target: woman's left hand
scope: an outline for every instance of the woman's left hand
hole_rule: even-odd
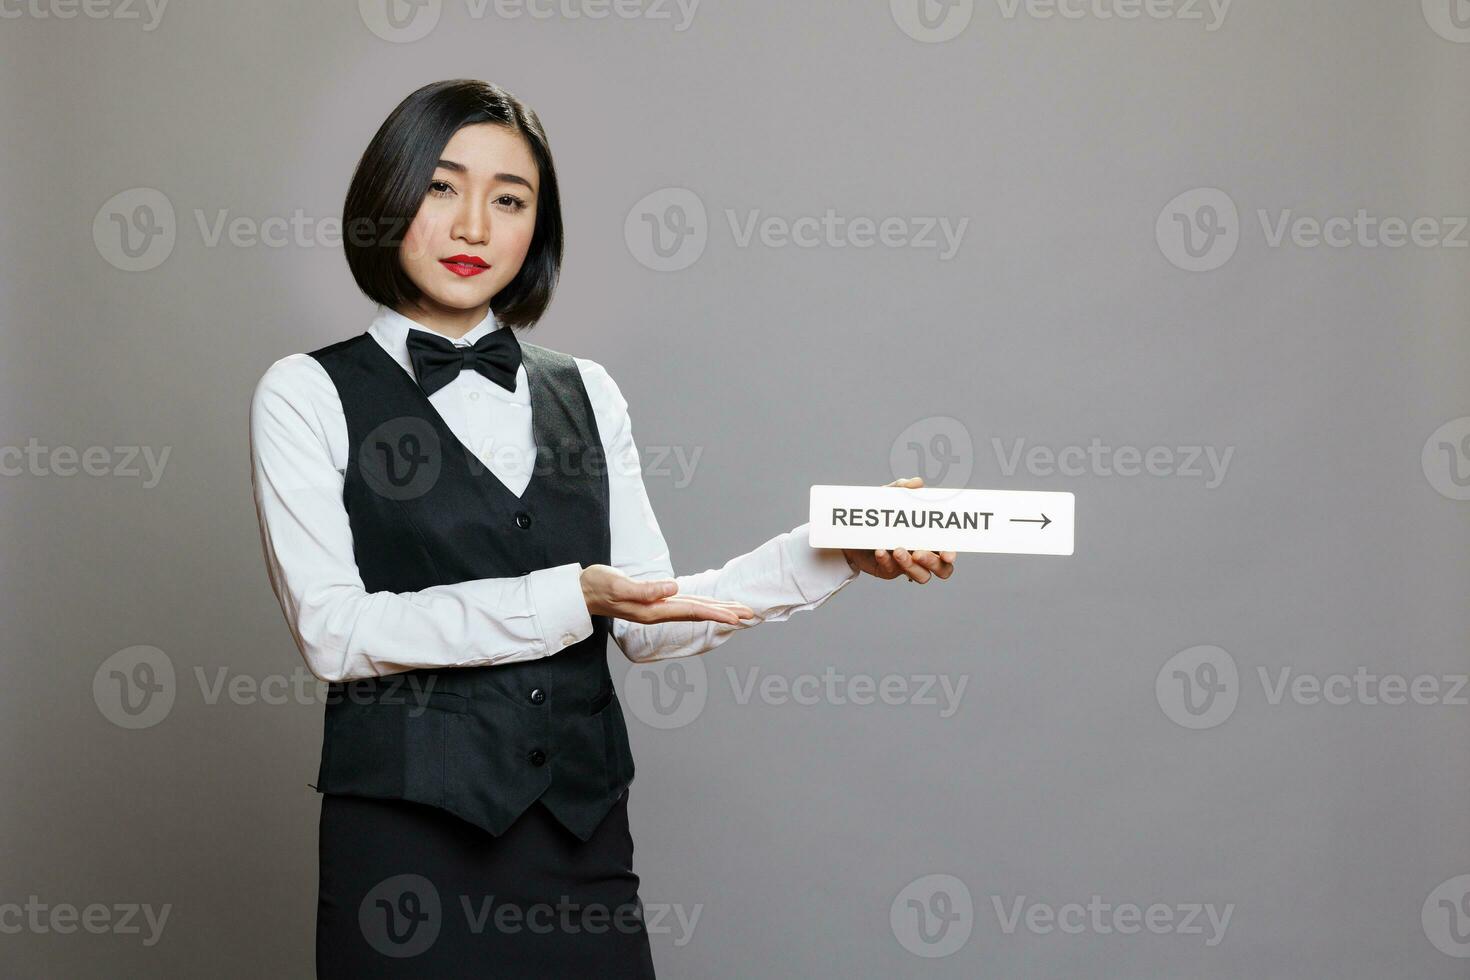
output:
[[[910,580],[923,584],[935,576],[945,580],[953,574],[956,552],[895,549],[862,550],[858,549],[841,549],[849,565],[854,570],[885,579],[893,579],[905,574]],[[914,488],[923,487],[923,480],[919,476],[897,480],[887,485]]]

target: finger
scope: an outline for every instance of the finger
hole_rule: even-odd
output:
[[[952,562],[945,560],[942,553],[937,553],[930,551],[913,552],[914,559],[934,575],[942,579],[946,579],[953,573],[953,566]]]
[[[891,579],[902,573],[900,567],[887,549],[878,549],[874,552],[879,576],[886,579]]]
[[[747,605],[736,601],[728,600],[721,600],[714,597],[686,594],[664,602],[675,601],[695,605],[732,614],[741,619],[748,619],[756,617],[754,611]]]
[[[930,577],[929,571],[913,561],[906,549],[894,549],[894,556],[903,572],[911,579],[921,584],[927,583]]]
[[[740,625],[740,615],[737,611],[720,606],[680,599],[673,599],[644,608],[644,614],[649,617],[645,622],[680,621],[712,621],[734,626]]]
[[[677,598],[708,603],[739,604],[737,600],[726,600],[713,596],[701,594],[687,593],[680,593]]]
[[[656,606],[668,602],[683,602],[687,604],[733,613],[740,619],[753,619],[757,612],[742,602],[737,602],[732,599],[718,599],[710,595],[694,595],[685,593],[656,602]]]
[[[911,551],[911,556],[914,561],[930,571],[937,574],[938,570],[943,563],[941,558],[932,551],[923,550]]]
[[[612,598],[619,601],[654,602],[676,594],[678,589],[677,583],[674,579],[636,580],[628,578],[615,580],[612,589]]]

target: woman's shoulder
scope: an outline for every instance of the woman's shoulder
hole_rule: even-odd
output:
[[[303,352],[291,354],[276,360],[265,370],[256,383],[252,397],[252,414],[289,412],[310,417],[319,417],[321,408],[337,400],[337,392],[329,374],[312,353]]]
[[[576,356],[574,359],[590,396],[611,403],[620,403],[625,407],[620,389],[616,382],[604,365],[593,359]]]
[[[628,406],[618,386],[608,371],[600,362],[579,356],[573,357],[600,426],[614,431],[619,427],[621,418],[626,415]]]
[[[534,347],[538,353],[565,364],[575,364],[584,386],[595,401],[609,392],[617,393],[617,386],[608,371],[601,363],[589,358],[572,354],[520,339],[521,347]]]
[[[323,380],[330,383],[330,377],[313,353],[301,352],[287,355],[276,360],[265,370],[257,382],[256,389],[287,393],[302,389],[318,388]]]
[[[574,355],[573,359],[585,383],[605,386],[612,385],[613,381],[608,371],[601,363],[589,358]]]
[[[258,386],[282,388],[294,388],[302,385],[318,388],[323,380],[330,380],[330,375],[322,362],[323,357],[329,358],[338,352],[350,350],[372,340],[368,332],[362,332],[304,352],[290,354],[278,359],[269,366],[260,379]]]

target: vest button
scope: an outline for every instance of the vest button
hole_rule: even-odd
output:
[[[515,514],[514,519],[517,526],[523,529],[529,528],[532,523],[532,518],[530,514],[524,511],[520,511]]]
[[[544,691],[538,688],[532,690],[529,694],[529,700],[534,704],[540,704],[544,702],[546,698]]]
[[[531,764],[538,767],[543,765],[546,760],[546,753],[540,749],[536,749],[531,751],[528,757]]]

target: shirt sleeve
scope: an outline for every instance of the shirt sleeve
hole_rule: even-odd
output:
[[[593,634],[593,626],[580,589],[581,566],[574,563],[538,570],[519,577],[478,579],[411,592],[367,592],[356,565],[350,524],[342,498],[344,477],[333,462],[331,435],[344,447],[348,439],[339,397],[329,375],[311,355],[297,354],[276,362],[264,373],[253,394],[250,417],[253,494],[270,582],[297,645],[312,675],[324,681],[347,681],[423,668],[497,665],[546,657]]]
[[[680,593],[702,595],[744,603],[756,613],[755,619],[735,626],[710,622],[671,622],[644,624],[613,618],[612,638],[629,660],[639,663],[701,655],[723,644],[734,632],[767,622],[780,622],[799,612],[816,609],[860,574],[849,567],[840,549],[815,549],[810,546],[807,523],[782,533],[717,568],[686,575],[674,576],[669,551],[646,493],[626,400],[609,374],[598,363],[579,358],[608,459],[612,565],[634,579],[676,578]]]

